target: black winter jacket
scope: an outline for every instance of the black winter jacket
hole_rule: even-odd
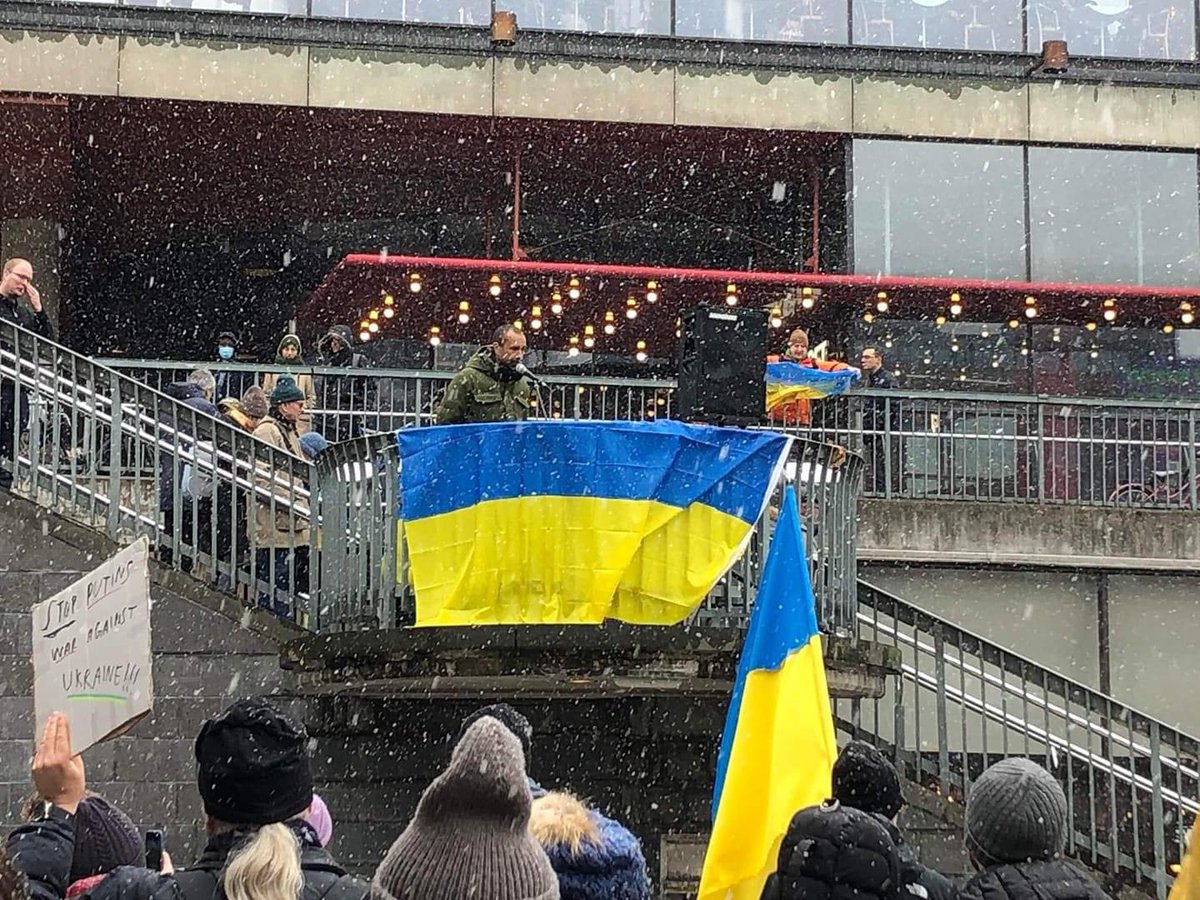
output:
[[[900,865],[895,845],[887,829],[874,816],[853,808],[840,806],[836,802],[801,810],[795,814],[781,843],[777,872],[769,877],[761,896],[765,900],[898,900],[900,883]]]
[[[1038,861],[989,867],[980,872],[965,885],[960,896],[965,900],[1111,900],[1108,896],[1088,874],[1066,860],[1057,859],[1048,861]]]
[[[55,335],[53,325],[45,311],[35,312],[29,302],[22,297],[0,294],[0,320],[8,321],[50,340],[55,340]]]
[[[243,833],[229,832],[212,839],[196,864],[172,876],[161,875],[145,869],[122,866],[84,896],[81,900],[224,900],[225,896],[219,881],[221,873],[234,848],[247,836]],[[315,833],[306,823],[297,821],[290,824],[301,843],[301,861],[304,877],[300,900],[365,900],[369,893],[369,885],[347,874],[320,845]]]
[[[74,816],[57,807],[51,807],[49,814],[44,818],[20,826],[9,835],[5,846],[15,868],[27,876],[31,900],[60,900],[67,891],[74,850]]]
[[[895,844],[900,862],[901,890],[903,900],[959,900],[959,890],[950,879],[939,873],[926,867],[920,862],[914,849],[905,839],[896,825],[877,814],[876,817],[888,831]]]

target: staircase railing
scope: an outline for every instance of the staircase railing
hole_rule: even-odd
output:
[[[199,578],[251,605],[259,602],[303,624],[311,615],[307,573],[312,539],[309,486],[314,467],[232,425],[10,323],[0,321],[0,450],[15,493],[123,543],[147,535],[160,562]]]
[[[972,781],[991,763],[1008,756],[1027,756],[1044,764],[1060,778],[1068,797],[1067,854],[1116,879],[1164,897],[1170,882],[1168,866],[1179,861],[1185,834],[1198,810],[1200,741],[968,631],[913,606],[865,582],[859,582],[859,638],[900,649],[903,672],[877,700],[840,701],[838,712],[842,727],[888,751],[908,779],[923,784],[956,803],[966,803]]]

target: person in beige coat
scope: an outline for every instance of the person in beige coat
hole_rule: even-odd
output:
[[[313,414],[317,401],[314,379],[310,373],[299,371],[290,371],[284,374],[291,377],[305,396],[304,406],[297,424],[298,435],[304,435],[312,429]],[[278,346],[274,365],[295,369],[305,366],[301,341],[297,335],[288,334],[283,337]],[[282,375],[275,373],[269,373],[264,376],[262,388],[265,393],[270,396]]]
[[[274,597],[260,592],[258,603],[260,607],[271,609],[282,618],[292,618],[292,599],[299,594],[308,594],[310,521],[290,508],[293,503],[307,504],[307,498],[300,499],[298,492],[303,486],[295,469],[273,469],[260,461],[258,483],[272,492],[277,501],[270,501],[260,495],[250,501],[255,527],[257,581],[275,585]],[[283,375],[278,378],[270,395],[270,411],[252,433],[255,437],[300,460],[305,459],[299,439],[298,424],[307,397],[291,376]]]

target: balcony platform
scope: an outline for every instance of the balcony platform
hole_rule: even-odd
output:
[[[649,627],[612,622],[597,626],[537,626],[378,630],[308,636],[288,643],[281,652],[281,666],[295,672],[305,693],[439,699],[513,698],[528,699],[586,698],[591,699],[645,696],[725,697],[732,688],[744,632],[738,628],[705,626]],[[877,698],[883,696],[887,677],[900,669],[897,649],[844,637],[824,636],[827,676],[832,698]]]

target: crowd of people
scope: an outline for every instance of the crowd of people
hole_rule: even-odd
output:
[[[31,766],[35,793],[27,822],[10,833],[0,865],[0,900],[322,900],[649,900],[654,890],[639,841],[624,825],[565,791],[546,790],[529,774],[533,731],[526,717],[504,703],[485,707],[466,717],[444,770],[426,788],[407,826],[385,854],[368,883],[349,874],[328,852],[335,816],[314,792],[309,740],[303,725],[262,698],[240,700],[204,724],[195,743],[197,788],[204,807],[207,844],[195,864],[177,868],[167,852],[148,860],[141,835],[122,811],[87,790],[84,762],[71,751],[69,721],[57,712],[47,722]],[[972,786],[966,811],[965,843],[977,874],[961,886],[922,864],[896,820],[905,803],[899,776],[885,757],[872,745],[857,740],[846,745],[832,770],[832,796],[821,805],[797,810],[781,840],[776,869],[766,880],[762,900],[1107,900],[1103,889],[1080,868],[1063,858],[1069,813],[1063,789],[1049,772],[1027,759],[1009,758],[990,767]]]

